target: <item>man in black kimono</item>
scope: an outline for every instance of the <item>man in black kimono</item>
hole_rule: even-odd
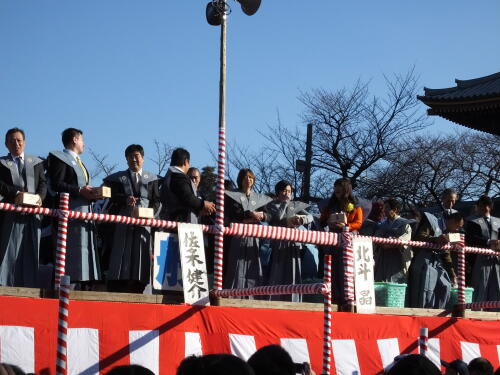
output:
[[[84,151],[83,131],[73,128],[67,128],[62,134],[63,151],[53,151],[48,154],[48,173],[51,189],[57,193],[67,192],[70,196],[69,209],[82,212],[92,212],[91,206],[93,201],[100,198],[95,190],[91,185],[90,174],[79,157]],[[100,280],[100,266],[96,248],[94,223],[90,221],[70,220],[68,226],[66,264],[65,274],[70,276],[71,283],[77,288],[87,289],[91,287],[92,281]]]
[[[491,215],[493,208],[493,200],[489,197],[484,195],[479,198],[477,205],[477,215],[467,218],[465,229],[466,233],[465,239],[468,246],[472,246],[484,248],[488,248],[500,251],[499,241],[500,219]],[[496,301],[500,300],[500,257],[487,255],[477,255],[473,266],[472,277],[472,286],[474,287],[473,302],[492,301]]]
[[[26,287],[38,287],[38,279],[40,228],[41,219],[39,215],[29,215],[7,212],[0,212],[0,219],[1,234],[0,241],[0,285]],[[0,158],[0,194],[3,198],[1,202],[10,203],[16,203],[21,196],[23,192],[38,194],[37,206],[41,206],[46,194],[46,182],[42,160],[37,157],[25,154],[25,132],[18,128],[12,128],[7,131],[5,138],[5,145],[9,151],[8,155]]]
[[[187,173],[190,167],[190,155],[188,151],[182,148],[178,148],[173,151],[170,166],[164,180],[161,191],[162,213],[161,215],[162,219],[182,222],[194,223],[198,223],[198,216],[215,212],[215,206],[213,202],[206,201],[196,196],[196,189],[193,183],[188,176]]]
[[[151,260],[151,228],[121,224],[113,224],[113,230],[109,271],[107,275],[108,290],[114,292],[121,292],[142,293],[146,285],[150,282]],[[144,158],[144,150],[142,146],[133,144],[127,147],[124,154],[129,168],[106,177],[103,185],[111,187],[112,195],[108,204],[108,213],[117,215],[132,216],[134,208],[139,207],[153,208],[156,212],[159,207],[159,199],[158,176],[153,173],[143,170]]]

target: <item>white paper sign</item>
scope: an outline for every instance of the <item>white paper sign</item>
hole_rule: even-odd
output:
[[[374,289],[374,270],[373,247],[371,239],[362,239],[354,238],[353,242],[355,283],[356,305],[356,312],[361,313],[372,314],[376,312],[375,296]]]
[[[184,300],[186,304],[197,305],[209,305],[209,292],[206,267],[203,234],[201,225],[182,223],[178,223],[178,230],[179,243],[182,271],[182,275],[184,295]]]
[[[162,232],[156,232],[154,236],[154,249],[153,272],[153,288],[157,290],[178,291],[182,291],[182,275],[177,234]]]

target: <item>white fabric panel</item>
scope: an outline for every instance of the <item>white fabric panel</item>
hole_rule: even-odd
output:
[[[481,356],[479,344],[476,343],[462,342],[461,341],[462,359],[467,364],[473,359]]]
[[[134,330],[129,332],[130,358],[130,364],[136,364],[147,368],[156,374],[159,374],[159,330]]]
[[[394,358],[400,354],[399,343],[397,338],[392,338],[388,339],[381,339],[377,340],[377,343],[382,362],[383,367],[386,367],[394,361]]]
[[[97,329],[83,328],[74,328],[72,329],[68,329],[67,342],[68,375],[88,375],[99,374],[99,332]]]
[[[295,363],[301,363],[306,362],[310,363],[310,359],[308,350],[307,341],[304,339],[292,339],[282,338],[280,341],[281,345],[290,355],[292,359]]]
[[[247,361],[250,356],[256,351],[256,347],[255,340],[254,336],[249,335],[229,334],[231,353],[246,361]]]
[[[199,356],[203,355],[202,349],[202,345],[201,341],[200,334],[196,332],[185,332],[185,357],[187,357],[193,355]]]
[[[427,357],[439,368],[441,368],[440,355],[440,340],[437,338],[429,338],[428,341],[428,350]]]
[[[356,348],[355,341],[347,339],[348,340],[332,340],[333,357],[335,362],[336,372],[339,375],[348,375],[361,374],[360,369]]]
[[[10,326],[0,326],[0,362],[6,363],[18,366],[26,373],[35,373],[35,359],[34,336],[34,327]]]
[[[500,345],[497,345],[497,349],[499,361],[500,363]]]

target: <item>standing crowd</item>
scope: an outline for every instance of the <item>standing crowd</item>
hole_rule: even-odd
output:
[[[0,194],[2,202],[57,208],[58,193],[70,193],[69,210],[92,213],[99,201],[102,212],[133,217],[142,209],[149,208],[156,218],[188,223],[209,222],[215,211],[215,204],[201,197],[197,188],[201,180],[200,170],[191,167],[189,151],[180,148],[173,151],[169,168],[164,178],[143,169],[145,152],[142,146],[134,144],[127,147],[124,152],[127,168],[105,177],[96,188],[80,156],[84,153],[83,131],[70,127],[62,132],[63,150],[51,151],[45,160],[25,153],[25,132],[17,127],[7,131],[4,141],[9,153],[0,158]],[[434,212],[424,212],[418,222],[401,217],[401,203],[393,197],[374,203],[366,219],[348,178],[336,180],[331,197],[321,205],[319,218],[310,214],[308,204],[292,200],[294,186],[283,180],[277,183],[273,196],[260,194],[253,190],[257,176],[249,169],[242,169],[237,176],[237,188],[225,190],[225,224],[248,223],[341,233],[348,228],[350,232],[371,236],[423,241],[443,245],[457,238],[453,234],[465,232],[465,244],[500,251],[499,231],[500,219],[492,216],[493,200],[485,195],[477,200],[475,215],[466,218],[454,208],[458,195],[451,188],[443,191],[441,208]],[[92,221],[70,220],[68,225],[66,271],[76,289],[88,290],[104,282],[108,291],[142,293],[151,278],[152,228],[119,224],[96,224]],[[333,278],[332,285],[334,301],[343,305],[343,267],[341,246],[315,246],[284,240],[263,240],[252,237],[227,237],[224,244],[224,288],[244,288],[262,285],[297,284],[322,277],[321,260],[324,254],[333,254]],[[457,253],[397,245],[374,245],[375,281],[408,284],[406,305],[411,307],[444,308],[450,297],[451,288],[457,283]],[[39,263],[53,261],[55,254],[40,254],[41,216],[0,211],[0,285],[10,286],[39,287]],[[473,301],[500,300],[500,256],[467,254],[467,283],[474,288]],[[271,297],[275,299],[301,302],[301,295]],[[111,189],[111,197],[105,196],[103,186]],[[207,254],[214,250],[207,239]],[[53,234],[57,230],[54,219]],[[55,249],[55,240],[49,248]]]

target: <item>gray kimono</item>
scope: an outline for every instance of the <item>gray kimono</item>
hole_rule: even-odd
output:
[[[472,275],[472,285],[474,289],[473,298],[473,302],[492,301],[496,301],[500,300],[500,257],[496,256],[482,255],[477,255],[473,268]],[[466,223],[466,241],[468,245],[487,248],[489,240],[496,240],[500,239],[500,218],[496,217],[490,216],[490,220],[491,228],[487,223],[485,217],[475,216],[468,219]]]
[[[65,274],[70,276],[71,282],[100,280],[100,266],[96,243],[95,232],[95,226],[92,221],[72,220],[70,219],[68,225],[67,245],[66,256],[66,269]],[[74,158],[68,153],[60,151],[52,151],[50,154],[55,157],[74,170],[77,177],[76,183],[79,187],[83,187],[87,185],[86,177]],[[70,210],[82,212],[92,212],[92,203],[81,196],[70,198],[69,205]],[[88,183],[90,185],[90,175]]]
[[[151,258],[151,228],[121,224],[116,224],[114,230],[109,269],[107,277],[108,280],[134,280],[147,284],[150,280]],[[158,180],[158,176],[152,173],[144,171],[140,177],[139,182],[136,187],[132,182],[130,172],[127,170],[112,174],[104,179],[104,185],[111,187],[112,191],[112,197],[110,200],[110,213],[125,216],[131,216],[134,207],[126,205],[126,197],[133,196],[139,198],[136,207],[153,207],[158,196],[154,194],[155,189],[148,189],[148,184]],[[149,201],[152,196],[153,201]]]
[[[393,248],[377,246],[375,256],[374,280],[378,282],[385,282],[406,283],[408,269],[412,256],[411,250],[406,246],[400,246]],[[408,220],[399,216],[392,220],[388,219],[377,227],[375,233],[375,237],[395,238],[403,240],[411,240],[411,227]]]
[[[41,233],[40,228],[41,219],[39,215],[34,215],[11,213],[1,213],[0,263],[0,285],[24,287],[38,287],[39,247]],[[0,158],[0,163],[9,171],[13,187],[18,191],[22,192],[37,193],[37,188],[35,180],[35,166],[42,169],[41,174],[43,171],[42,160],[36,156],[24,155],[24,177],[19,173],[17,165],[10,156],[5,156]],[[45,193],[45,189],[42,195],[43,200]]]
[[[451,283],[449,275],[443,266],[440,252],[429,249],[420,248],[415,250],[416,254],[412,260],[409,272],[409,277],[408,290],[407,294],[409,307],[444,309],[450,297],[451,287]],[[434,237],[438,237],[442,234],[437,217],[425,211],[416,233],[415,240],[426,241],[430,238]]]
[[[259,248],[260,242],[258,238],[250,237],[241,237],[231,236],[225,244],[225,265],[224,288],[248,288],[262,285],[263,273],[259,255]],[[266,196],[253,192],[248,196],[241,192],[226,191],[226,218],[227,224],[234,222],[242,222],[247,215],[247,211],[255,211],[260,209],[266,205],[272,199]]]
[[[268,285],[277,285],[302,284],[302,269],[301,260],[304,244],[295,242],[275,240],[271,242],[271,258]],[[309,205],[302,202],[294,201],[283,202],[276,200],[269,203],[266,208],[269,225],[287,227],[287,220],[297,215],[304,215],[304,226],[313,221],[312,215],[308,214],[305,210]],[[301,302],[302,299],[300,294],[294,294],[290,295],[283,295],[271,296],[271,300],[275,300]]]

